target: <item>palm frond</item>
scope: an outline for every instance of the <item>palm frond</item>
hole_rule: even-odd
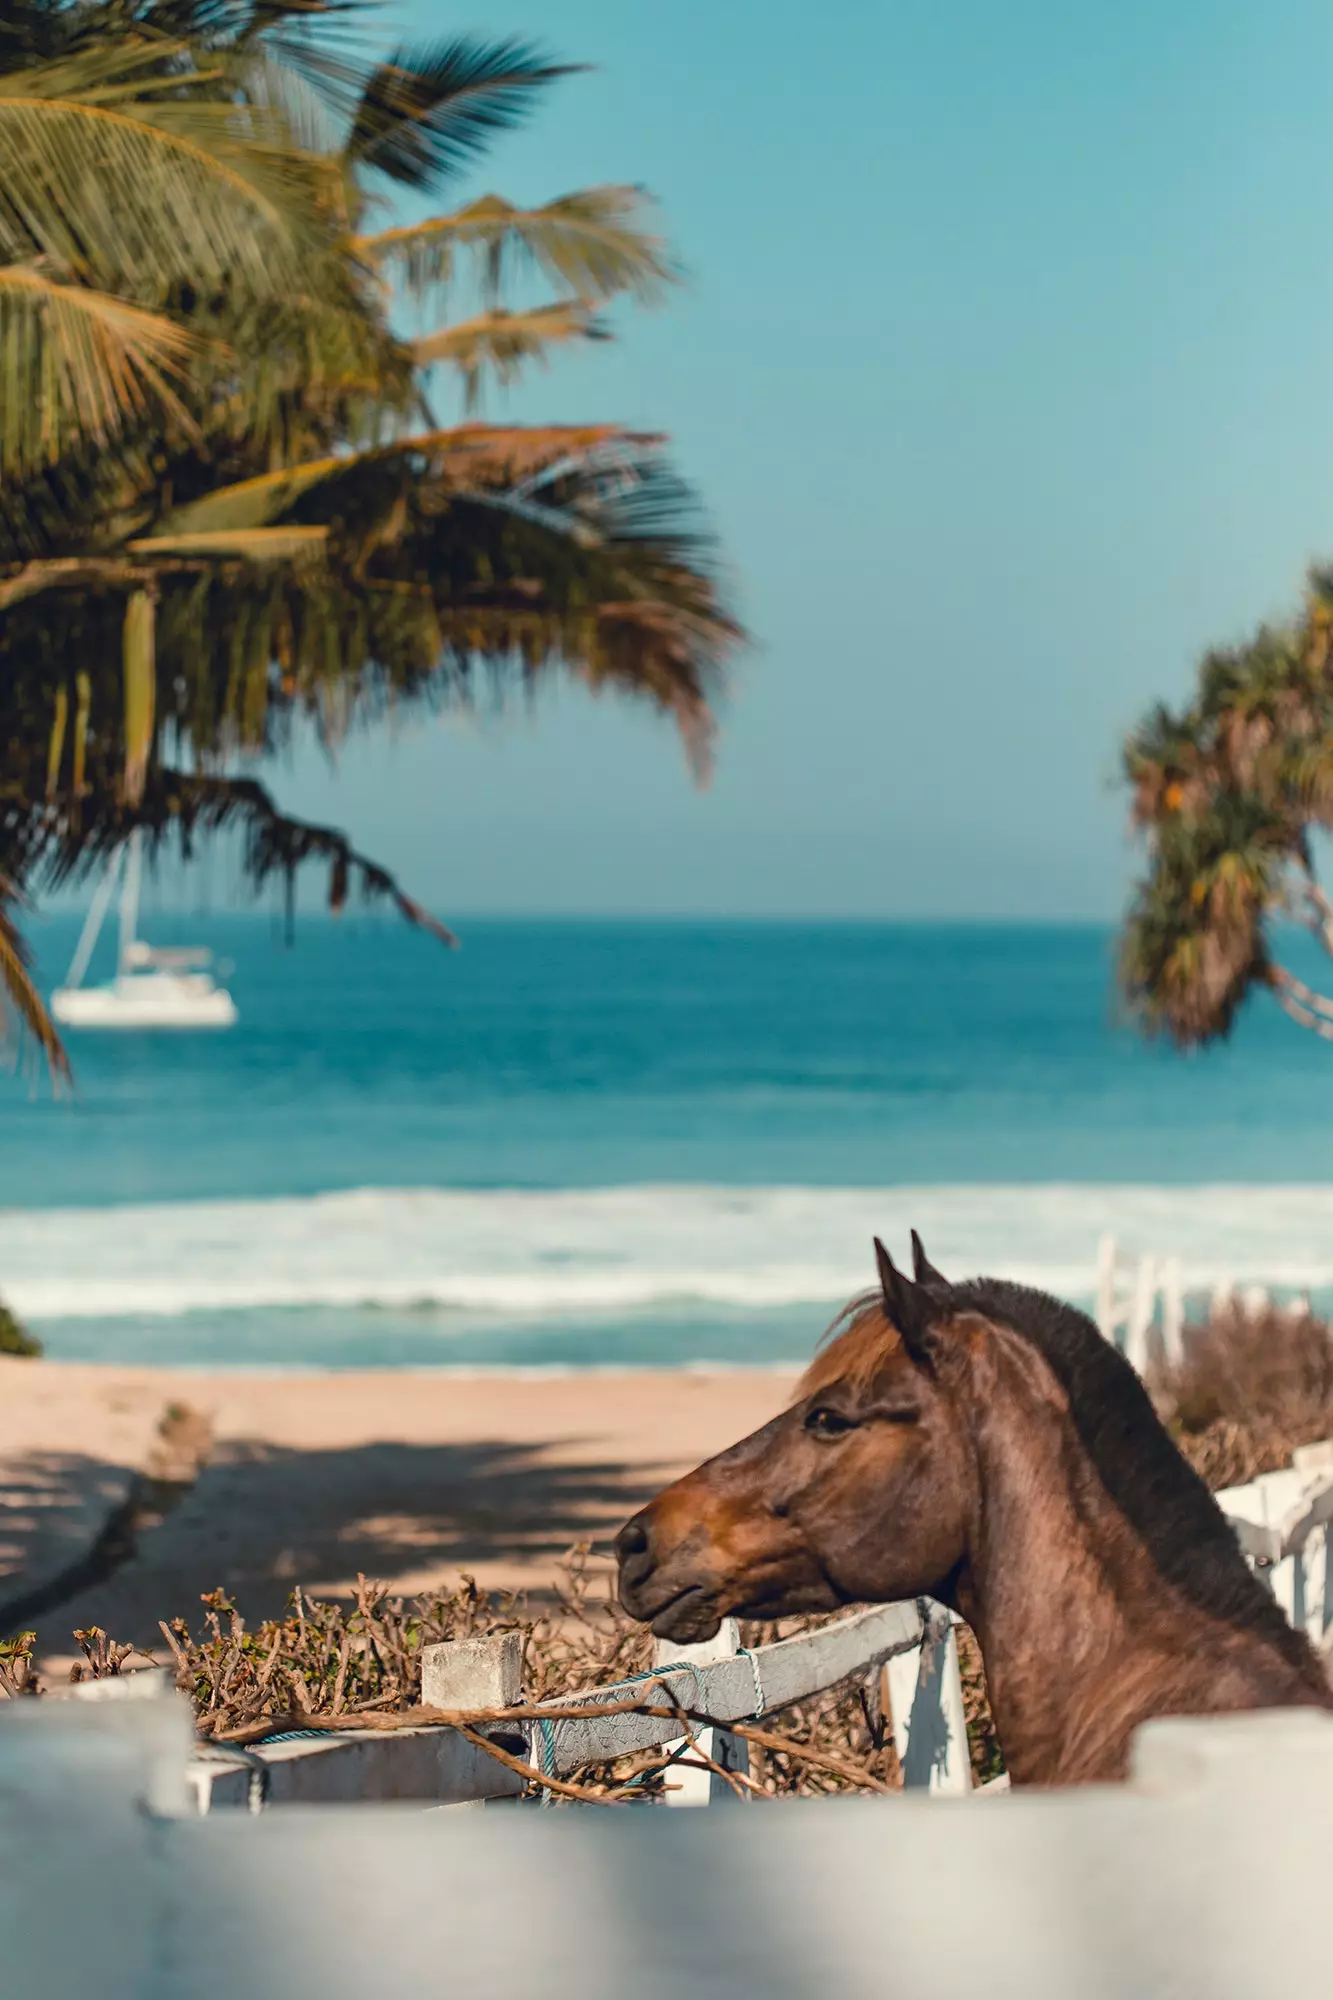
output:
[[[647,197],[638,187],[607,185],[567,195],[535,208],[521,208],[494,194],[480,198],[453,213],[355,239],[358,251],[398,278],[412,294],[421,295],[453,281],[461,252],[480,257],[488,298],[498,301],[512,277],[529,268],[580,299],[601,304],[626,293],[652,304],[678,276],[664,241],[646,227]]]
[[[324,526],[288,525],[275,527],[240,528],[188,533],[160,534],[132,539],[126,546],[132,554],[146,557],[179,555],[235,559],[258,563],[277,562],[318,555],[325,547],[329,531]]]
[[[485,370],[491,370],[502,387],[512,384],[529,361],[547,362],[551,349],[578,341],[598,342],[612,338],[606,325],[582,301],[563,301],[517,313],[497,309],[457,323],[414,342],[413,358],[420,367],[444,363],[458,370],[464,380],[466,408],[471,411],[478,405]]]
[[[78,819],[46,824],[38,833],[29,864],[51,888],[60,889],[84,879],[107,863],[133,830],[145,835],[150,856],[173,840],[187,861],[201,838],[234,828],[244,836],[240,869],[256,893],[276,878],[290,887],[306,862],[323,862],[328,868],[327,906],[336,914],[344,908],[354,885],[366,901],[388,901],[408,922],[450,947],[457,946],[457,936],[405,891],[391,871],[357,849],[340,830],[283,813],[263,784],[252,778],[184,771],[159,765],[137,803],[104,795]]]
[[[326,457],[216,489],[163,515],[152,538],[163,544],[168,540],[244,532],[276,523],[304,503],[301,525],[316,526],[353,506],[378,472],[389,474],[395,501],[404,483],[428,477],[440,488],[458,492],[481,490],[519,493],[532,481],[565,464],[604,455],[617,465],[662,441],[653,435],[627,432],[614,425],[518,426],[468,424],[411,435],[386,445]]]
[[[128,807],[139,805],[148,771],[156,724],[156,688],[157,668],[155,642],[156,599],[150,588],[142,587],[133,592],[126,606],[123,627],[124,736],[125,740],[124,795]]]
[[[234,102],[187,94],[163,95],[157,74],[144,75],[144,43],[130,41],[65,61],[0,74],[0,262],[24,262],[47,256],[59,267],[97,282],[148,271],[159,284],[223,285],[239,278],[264,293],[292,280],[321,188],[332,185],[328,164],[285,144],[280,122],[238,112]],[[178,93],[181,79],[166,77]]]
[[[12,916],[12,907],[21,900],[16,885],[8,876],[0,876],[0,988],[5,1010],[25,1030],[31,1034],[45,1056],[52,1075],[65,1080],[70,1074],[68,1058],[55,1026],[31,977],[29,952]]]
[[[422,48],[401,47],[368,78],[347,139],[346,156],[355,167],[380,173],[401,184],[423,189],[440,185],[484,151],[495,137],[520,123],[550,83],[571,72],[568,66],[552,64],[538,49],[513,39],[493,43],[459,36]]]
[[[44,462],[55,462],[78,443],[104,446],[132,421],[156,414],[188,431],[192,424],[178,390],[202,344],[189,330],[163,314],[143,310],[118,297],[83,286],[63,283],[34,265],[0,264],[0,353],[3,357],[0,393],[0,474],[22,477]]]

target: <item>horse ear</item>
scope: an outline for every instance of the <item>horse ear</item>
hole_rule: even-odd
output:
[[[899,1333],[908,1356],[919,1365],[930,1368],[932,1364],[930,1345],[931,1322],[933,1317],[932,1305],[927,1293],[898,1271],[880,1239],[875,1238],[874,1242],[884,1307],[891,1323]]]
[[[934,1285],[947,1288],[949,1281],[927,1259],[920,1237],[916,1231],[912,1229],[911,1236],[915,1283],[920,1284]]]

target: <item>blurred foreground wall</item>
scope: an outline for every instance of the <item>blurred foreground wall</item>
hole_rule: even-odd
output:
[[[191,1815],[183,1774],[192,1732],[183,1700],[123,1702],[10,1701],[0,1711],[0,1791],[6,1837],[0,1884],[0,1955],[5,1993],[124,2000],[271,2000],[309,1994],[328,2000],[413,1992],[607,2000],[636,1996],[932,1996],[932,2000],[1071,2000],[1192,1994],[1208,2000],[1313,1999],[1333,1992],[1329,1870],[1333,1855],[1333,1717],[1300,1713],[1154,1725],[1140,1737],[1133,1785],[1065,1794],[791,1802],[686,1812],[645,1809],[423,1808],[367,1805]]]

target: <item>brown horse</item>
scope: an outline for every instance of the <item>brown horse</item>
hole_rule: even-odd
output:
[[[1123,1777],[1131,1732],[1148,1717],[1299,1705],[1333,1708],[1333,1694],[1315,1653],[1252,1574],[1220,1509],[1166,1434],[1137,1375],[1083,1314],[1043,1293],[986,1278],[952,1285],[929,1265],[914,1233],[915,1283],[900,1273],[877,1241],[881,1290],[849,1307],[781,1416],[670,1487],[619,1532],[621,1602],[660,1636],[684,1643],[711,1637],[726,1613],[768,1617],[928,1595],[957,1609],[977,1633],[1005,1760],[1015,1782],[1057,1784]]]

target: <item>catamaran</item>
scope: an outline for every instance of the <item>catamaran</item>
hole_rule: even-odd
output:
[[[94,896],[64,985],[52,994],[51,1010],[57,1020],[70,1027],[118,1029],[183,1028],[227,1028],[239,1018],[232,996],[207,971],[213,955],[205,948],[162,949],[151,946],[136,936],[142,874],[142,834],[137,828],[115,853]],[[118,968],[114,982],[85,988],[82,983],[117,886],[120,890]]]

